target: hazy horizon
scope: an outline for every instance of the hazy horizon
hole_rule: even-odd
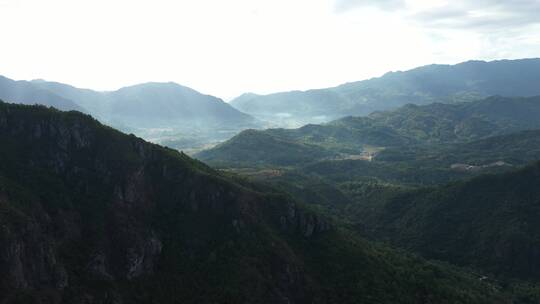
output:
[[[74,86],[78,89],[89,90],[104,93],[117,91],[123,88],[146,84],[149,83],[173,83],[181,86],[185,86],[184,84],[173,81],[154,81],[150,80],[145,82],[126,84],[126,85],[108,90],[103,90],[87,87],[81,87],[68,83],[61,82],[51,79],[38,78],[32,79],[18,79],[10,78],[8,75],[0,74],[0,76],[4,76],[16,81],[43,81],[57,83],[61,83]],[[333,86],[327,85],[322,87],[302,89],[292,89],[285,91],[275,91],[262,93],[246,91],[238,95],[226,98],[221,96],[210,94],[206,92],[197,90],[200,93],[213,96],[221,99],[227,103],[236,98],[244,94],[251,94],[264,95],[283,92],[298,91],[307,91],[315,89],[325,89]],[[473,59],[453,64],[448,64],[432,63],[423,66],[434,65],[453,65],[473,61],[482,61],[486,62],[510,60],[540,59],[540,57],[529,57],[531,58],[508,59],[504,58],[491,60],[481,60]],[[369,76],[369,77],[363,79],[351,80],[335,85],[335,86],[353,82],[368,80],[374,78],[380,77],[387,73],[396,72],[404,72],[408,70],[389,70],[380,75]],[[421,67],[421,66],[410,68],[413,69]],[[192,89],[197,89],[188,87]]]
[[[540,38],[536,34],[540,28],[540,1],[461,1],[391,0],[379,1],[363,0],[233,1],[222,2],[209,0],[197,1],[103,1],[52,0],[45,3],[35,0],[0,0],[0,22],[5,45],[0,51],[0,74],[13,79],[44,79],[100,91],[108,91],[143,82],[173,82],[228,100],[247,92],[262,94],[284,91],[331,87],[343,83],[377,77],[389,71],[405,70],[429,64],[454,64],[470,60],[493,60],[537,57],[540,52]]]

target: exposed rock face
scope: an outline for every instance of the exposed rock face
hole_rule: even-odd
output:
[[[63,213],[51,216],[36,203],[33,207],[38,207],[29,218],[19,225],[12,225],[4,223],[0,228],[0,268],[3,274],[3,287],[37,289],[45,287],[52,287],[61,290],[69,285],[69,277],[66,267],[65,256],[61,255],[62,247],[70,246],[72,242],[81,244],[85,242],[80,233],[84,227],[79,227],[77,222],[82,216],[78,214],[75,218]],[[110,220],[107,224],[113,232],[96,246],[91,249],[97,253],[86,256],[86,267],[84,271],[101,279],[109,280],[116,279],[133,279],[148,274],[152,274],[156,263],[162,250],[163,244],[155,232],[136,228],[125,222],[126,210],[116,209]],[[114,247],[113,239],[119,239],[126,243],[126,248]],[[122,223],[126,225],[122,228],[113,228]],[[10,204],[5,198],[2,204]]]
[[[0,263],[2,271],[2,279],[3,283],[6,288],[28,288],[32,289],[44,286],[51,286],[57,289],[61,290],[68,286],[68,276],[64,265],[58,261],[56,244],[46,237],[39,224],[35,222],[30,222],[20,228],[22,230],[15,231],[10,227],[4,227],[0,233]]]
[[[290,203],[288,206],[287,214],[280,217],[280,222],[282,229],[286,230],[291,229],[298,232],[307,238],[311,237],[314,234],[321,233],[330,230],[331,226],[329,222],[325,219],[317,216],[313,214],[308,213],[303,210],[298,208],[295,204]]]
[[[86,269],[90,274],[95,276],[101,279],[108,280],[114,280],[113,276],[109,272],[108,267],[108,263],[106,255],[102,252],[99,252],[94,255],[90,257],[90,261],[87,265]]]
[[[127,268],[126,279],[132,279],[141,276],[145,274],[152,274],[155,264],[155,260],[161,252],[162,248],[162,244],[160,240],[154,237],[150,237],[134,247],[128,248],[127,253]]]

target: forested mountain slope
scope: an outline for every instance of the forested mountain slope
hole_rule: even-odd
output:
[[[518,171],[504,174],[482,176],[469,181],[457,182],[444,186],[423,189],[396,196],[382,204],[366,219],[366,232],[378,238],[386,240],[422,254],[428,257],[448,261],[462,265],[471,265],[495,274],[517,278],[539,280],[539,270],[540,224],[537,219],[540,215],[540,163],[536,163]]]
[[[178,152],[147,143],[134,136],[129,136],[102,125],[90,117],[76,112],[62,112],[42,107],[0,103],[0,270],[0,302],[6,303],[315,303],[507,303],[508,299],[492,285],[451,267],[431,263],[366,242],[283,195],[248,183],[226,177]]]
[[[252,131],[241,133],[234,138],[235,142],[243,142],[242,146],[231,143],[225,143],[214,148],[200,153],[195,157],[213,163],[235,162],[249,165],[252,161],[243,155],[258,155],[257,162],[275,165],[284,165],[284,159],[275,159],[276,151],[283,150],[277,144],[270,148],[262,150],[256,142],[259,137],[272,138],[276,143],[308,145],[319,149],[319,157],[313,156],[312,161],[328,158],[328,153],[333,158],[363,158],[374,155],[383,149],[392,148],[399,150],[415,145],[469,142],[520,131],[540,128],[540,97],[508,98],[496,96],[474,102],[450,104],[436,103],[422,106],[408,105],[392,111],[376,112],[366,117],[347,117],[321,125],[309,125],[296,129],[270,129],[262,131]],[[290,152],[290,159],[299,157],[303,152],[294,150]]]

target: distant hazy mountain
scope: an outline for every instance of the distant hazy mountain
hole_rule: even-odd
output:
[[[148,83],[124,88],[105,94],[111,100],[110,113],[112,119],[139,124],[148,124],[154,126],[164,125],[193,123],[201,126],[224,125],[234,125],[252,123],[254,118],[235,109],[221,99],[208,95],[202,94],[192,89],[173,83]]]
[[[305,91],[284,92],[267,95],[245,94],[230,102],[233,106],[256,117],[280,123],[282,126],[301,125],[308,123],[319,123],[350,115],[366,115],[374,111],[395,108],[408,103],[425,104],[436,102],[455,102],[476,100],[493,95],[512,96],[529,96],[540,95],[540,59],[523,59],[486,62],[482,61],[470,61],[455,65],[430,65],[403,72],[390,72],[379,78],[344,84],[337,87]]]
[[[257,123],[254,118],[237,110],[220,99],[212,96],[202,94],[192,89],[173,83],[148,83],[122,88],[116,91],[108,92],[102,92],[85,89],[81,89],[65,84],[41,80],[27,81],[15,81],[2,77],[0,81],[0,98],[13,102],[28,104],[38,103],[55,107],[62,110],[77,110],[88,113],[107,124],[127,132],[134,133],[154,142],[166,144],[172,147],[183,149],[203,146],[228,139],[243,129],[257,127]]]
[[[66,84],[55,82],[51,82],[39,79],[28,82],[32,85],[51,92],[62,97],[73,101],[86,109],[88,113],[98,117],[107,112],[108,101],[103,92],[95,91],[88,89],[82,89]]]
[[[0,76],[0,99],[14,103],[29,104],[40,104],[54,107],[61,110],[72,110],[85,111],[81,106],[71,100],[68,99],[47,90],[37,87],[26,81],[15,81],[2,76]]]
[[[540,128],[540,97],[510,98],[494,96],[479,101],[450,104],[438,103],[420,106],[414,105],[407,105],[393,111],[376,112],[366,117],[347,117],[321,125],[309,125],[296,129],[270,129],[262,131],[251,131],[241,133],[233,139],[207,151],[201,152],[196,156],[202,160],[217,163],[232,162],[283,165],[289,161],[285,158],[279,157],[281,151],[287,151],[289,159],[305,158],[306,153],[305,149],[290,149],[293,144],[309,147],[311,156],[319,155],[319,158],[337,157],[341,154],[347,154],[343,157],[359,157],[368,147],[405,147],[412,144],[467,142],[524,130]],[[274,143],[264,147],[257,142]],[[319,153],[314,153],[313,149],[318,149]],[[312,162],[318,158],[311,158]],[[245,157],[251,155],[256,157]]]
[[[33,81],[32,84],[61,96],[72,100],[88,109],[92,114],[115,124],[124,124],[130,126],[163,127],[174,125],[184,125],[193,124],[207,127],[224,124],[243,124],[253,122],[253,118],[235,109],[220,99],[209,95],[205,95],[187,87],[172,83],[146,83],[122,88],[116,91],[108,92],[100,92],[84,89],[80,89],[60,83],[40,81]]]

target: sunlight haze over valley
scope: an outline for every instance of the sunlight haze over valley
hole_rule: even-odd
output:
[[[0,304],[419,304],[540,304],[540,8],[540,0],[228,0],[47,0],[0,0]]]

